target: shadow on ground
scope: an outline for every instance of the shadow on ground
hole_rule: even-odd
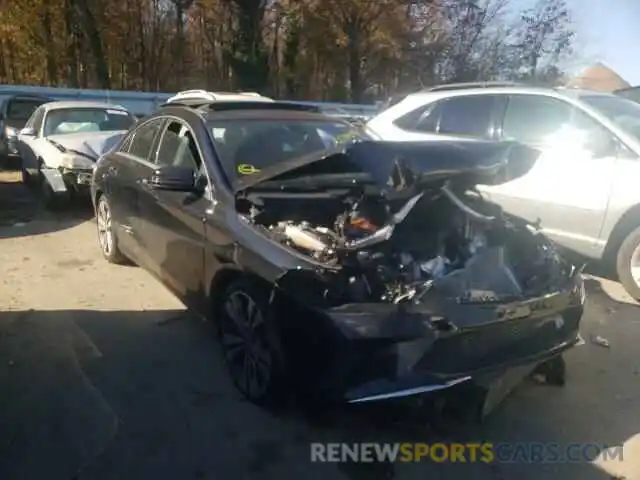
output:
[[[69,228],[88,220],[93,217],[92,207],[88,198],[77,199],[65,208],[57,212],[49,212],[44,209],[37,194],[23,185],[18,172],[1,171],[0,176],[0,239],[37,235],[51,233]]]
[[[629,355],[636,355],[621,344],[614,350],[596,349],[588,344],[573,351],[568,359],[572,377],[565,389],[524,384],[482,425],[434,429],[432,420],[420,411],[383,405],[364,409],[329,409],[321,412],[293,406],[281,413],[268,413],[242,400],[230,385],[209,325],[182,311],[94,311],[88,310],[0,312],[0,473],[2,480],[134,478],[140,480],[227,478],[275,479],[290,478],[324,478],[372,479],[381,478],[494,479],[559,479],[600,480],[613,478],[589,463],[571,464],[484,463],[348,464],[311,464],[310,442],[427,442],[448,441],[535,442],[619,444],[640,431],[634,397],[640,387],[629,381],[629,372],[607,375],[596,372],[593,366],[605,361],[629,365]]]

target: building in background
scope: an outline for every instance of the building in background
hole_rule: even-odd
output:
[[[601,63],[598,63],[586,69],[579,75],[570,80],[566,86],[573,88],[581,88],[606,92],[611,92],[631,87],[632,86],[613,70]]]

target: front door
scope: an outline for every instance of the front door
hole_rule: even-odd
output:
[[[106,173],[110,180],[107,184],[107,193],[111,200],[112,213],[116,225],[118,238],[123,249],[130,253],[139,264],[147,266],[148,260],[146,253],[142,247],[141,235],[142,231],[139,218],[139,179],[149,177],[156,166],[152,162],[159,136],[165,120],[161,118],[155,118],[137,127],[123,142],[113,161],[110,165],[110,171]]]
[[[199,308],[204,296],[205,230],[206,211],[211,205],[208,187],[201,193],[155,190],[150,188],[143,182],[140,188],[140,217],[143,247],[147,253],[153,270],[187,305]],[[206,176],[202,172],[202,160],[192,133],[185,123],[173,120],[168,122],[162,133],[155,160],[156,167],[169,166],[189,166],[200,181],[206,181]]]
[[[607,148],[617,142],[612,133],[591,116],[564,100],[540,95],[514,95],[509,98],[502,127],[502,137],[507,140],[515,140],[532,148],[528,152],[523,148],[516,151],[516,155],[533,155],[534,163],[530,170],[520,177],[501,185],[489,187],[480,187],[481,192],[491,200],[501,205],[508,212],[533,222],[540,221],[543,232],[561,244],[590,256],[599,248],[599,234],[603,224],[617,159],[615,148]]]

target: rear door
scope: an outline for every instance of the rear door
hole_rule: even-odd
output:
[[[205,233],[205,210],[211,206],[211,201],[208,187],[203,194],[150,189],[144,180],[140,185],[139,207],[141,244],[148,256],[150,268],[163,279],[186,304],[198,308],[200,302],[204,297]],[[154,161],[155,167],[170,166],[181,166],[191,168],[198,181],[206,183],[201,151],[196,143],[194,135],[188,124],[177,118],[171,118],[164,124]]]
[[[614,145],[618,142],[609,130],[586,112],[567,100],[543,95],[522,95],[510,95],[500,130],[501,139],[516,141],[529,148],[528,152],[524,149],[518,154],[530,156],[533,166],[522,176],[502,185],[479,188],[490,199],[502,205],[506,211],[534,222],[539,219],[545,232],[560,243],[587,255],[591,254],[598,240],[609,198],[617,156],[614,150],[602,151],[594,140],[601,145]]]
[[[127,249],[140,264],[147,264],[147,255],[142,247],[141,232],[142,228],[139,211],[139,180],[150,176],[155,166],[153,162],[159,138],[165,119],[160,117],[145,122],[132,131],[122,143],[118,152],[113,157],[113,161],[110,165],[108,191],[117,225],[119,241],[123,244],[123,248]]]

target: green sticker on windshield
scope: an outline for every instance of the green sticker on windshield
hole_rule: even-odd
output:
[[[353,139],[357,138],[357,134],[351,131],[336,135],[335,138],[337,142],[346,142]]]
[[[260,173],[260,169],[259,169],[252,165],[248,164],[239,164],[237,167],[237,172],[242,175],[251,175],[253,174]]]

